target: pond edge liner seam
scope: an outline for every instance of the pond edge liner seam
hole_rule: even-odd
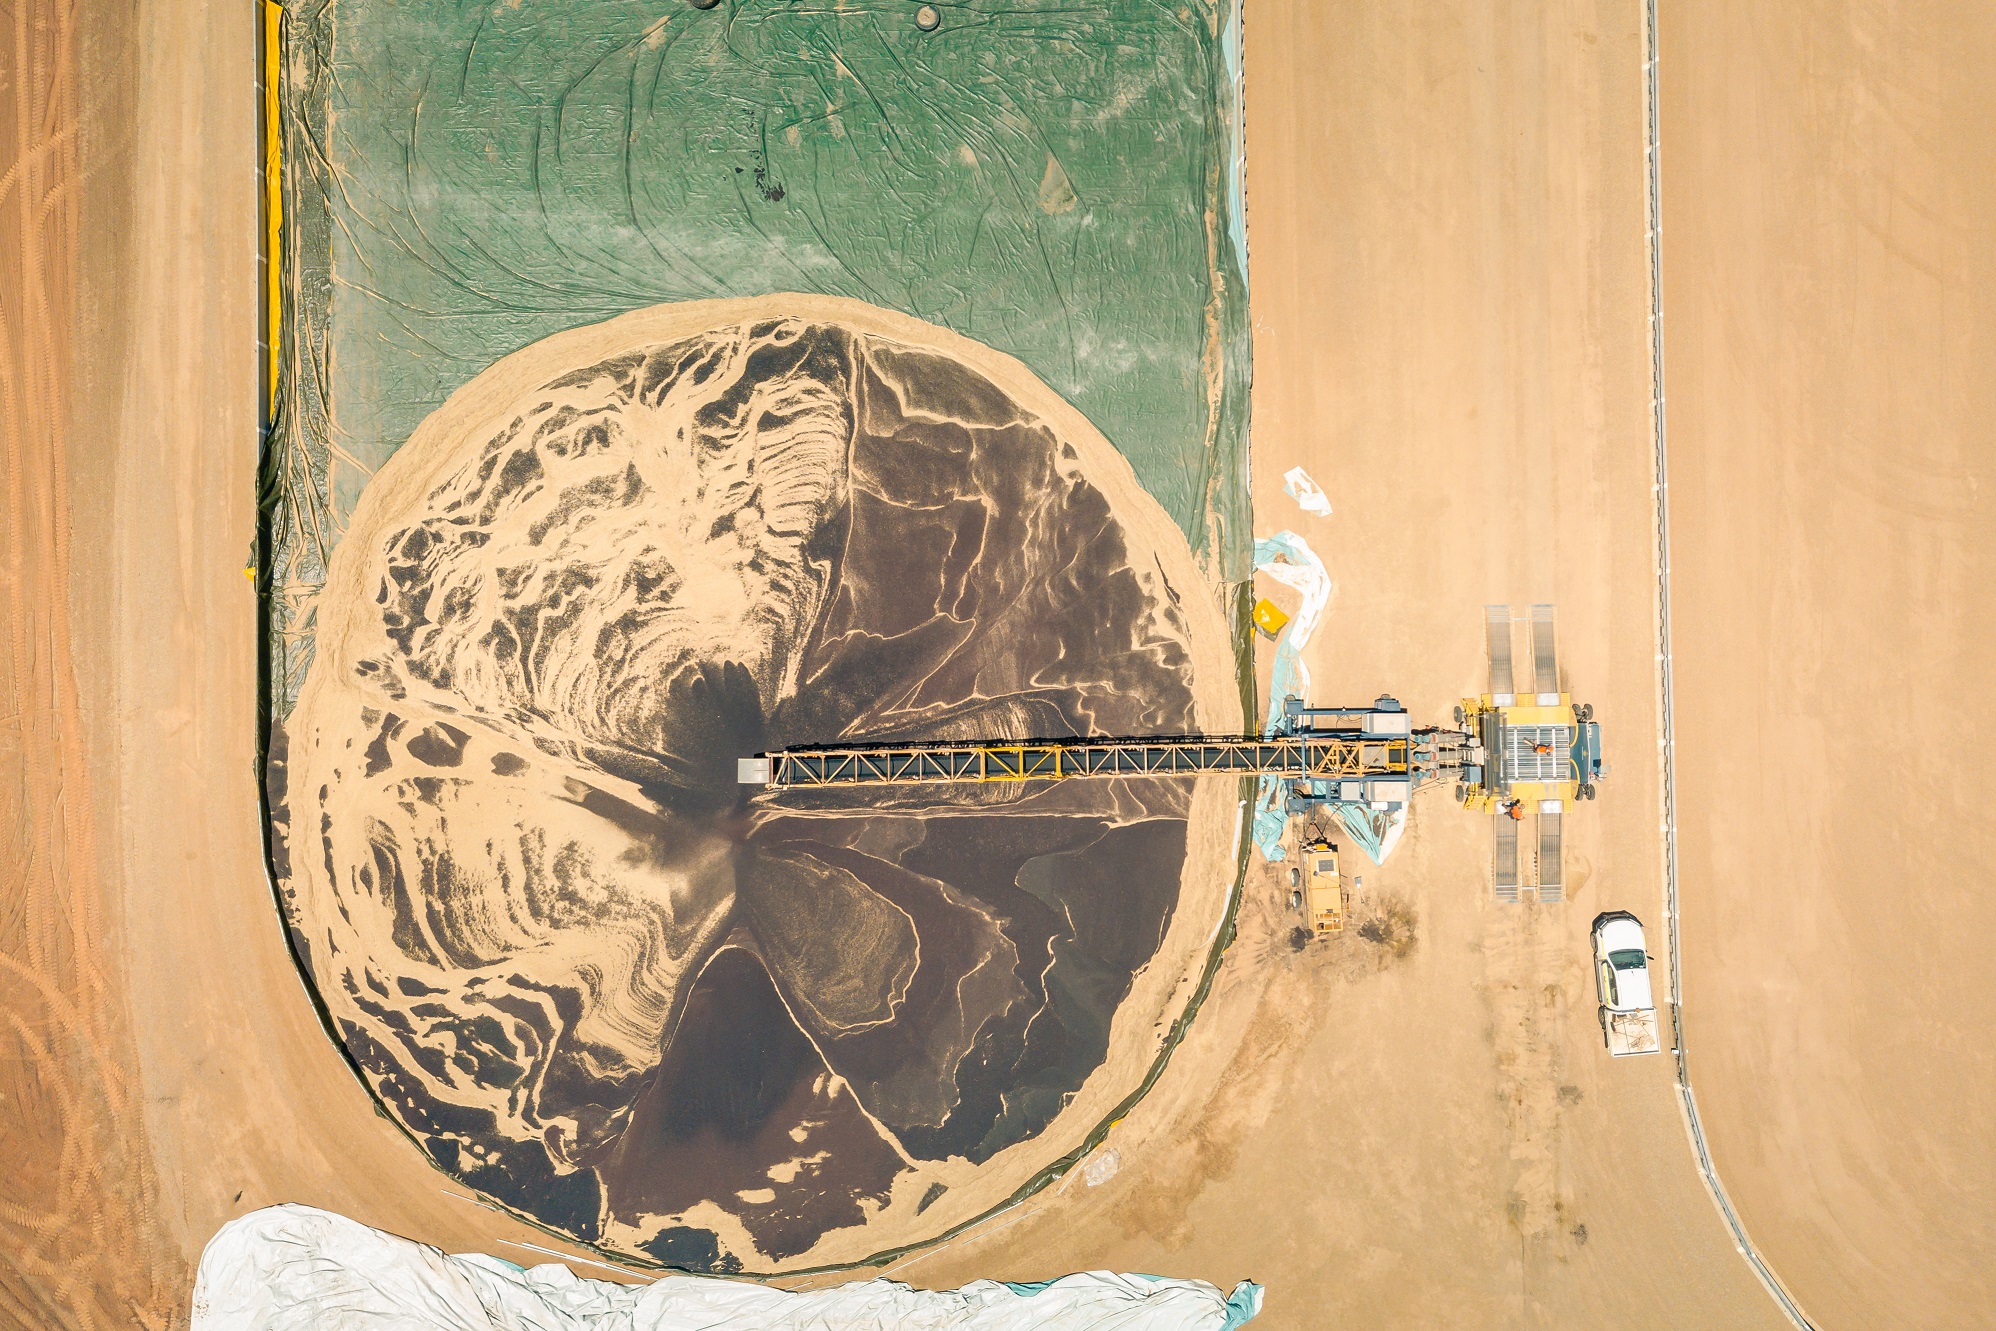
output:
[[[340,1034],[331,1011],[314,986],[285,902],[276,866],[268,774],[275,662],[272,647],[275,537],[274,518],[279,501],[279,441],[291,422],[282,401],[286,306],[281,302],[284,212],[281,145],[287,117],[282,98],[285,8],[276,0],[253,0],[258,9],[255,25],[258,121],[263,133],[257,171],[266,225],[258,229],[259,277],[272,288],[258,303],[260,332],[255,351],[260,376],[270,376],[259,388],[253,579],[257,641],[252,773],[264,874],[277,925],[300,988],[331,1045],[377,1114],[413,1146],[424,1165],[450,1181],[459,1182],[432,1162],[421,1141],[387,1110]],[[596,1250],[527,1216],[515,1213],[478,1193],[478,1203],[512,1215],[522,1223],[561,1242]]]
[[[1664,339],[1661,234],[1659,51],[1657,0],[1644,0],[1642,15],[1646,253],[1649,285],[1648,328],[1652,383],[1651,421],[1655,504],[1653,553],[1657,601],[1655,625],[1664,906],[1669,952],[1668,996],[1678,1105],[1698,1172],[1738,1251],[1768,1294],[1799,1331],[1818,1331],[1754,1245],[1716,1172],[1690,1083],[1681,1012],[1683,1007],[1679,930],[1679,875],[1674,731]]]

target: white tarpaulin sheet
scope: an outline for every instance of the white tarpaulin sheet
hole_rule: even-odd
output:
[[[1327,496],[1302,467],[1298,466],[1284,473],[1284,492],[1298,503],[1305,512],[1322,517],[1331,517],[1332,509]]]
[[[927,1292],[881,1278],[810,1292],[790,1292],[741,1281],[673,1274],[636,1287],[585,1279],[554,1263],[527,1269],[481,1254],[450,1255],[314,1208],[285,1204],[251,1213],[228,1224],[209,1242],[200,1264],[194,1298],[192,1331],[613,1331],[1084,1331],[1229,1331],[1259,1311],[1260,1288],[1244,1281],[1230,1297],[1204,1282],[1090,1272],[1027,1287],[980,1280],[955,1291]]]
[[[1286,529],[1254,542],[1254,569],[1302,593],[1302,603],[1277,641],[1268,694],[1268,712],[1263,734],[1271,737],[1280,731],[1285,698],[1312,699],[1311,677],[1303,655],[1336,589],[1319,557],[1302,536]],[[1350,836],[1376,864],[1381,864],[1396,846],[1406,824],[1407,805],[1391,811],[1374,811],[1365,802],[1332,800],[1329,805]],[[1282,843],[1288,827],[1285,782],[1273,777],[1261,778],[1252,825],[1253,841],[1267,862],[1279,861],[1287,855]]]

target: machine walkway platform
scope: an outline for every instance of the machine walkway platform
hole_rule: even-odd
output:
[[[903,746],[876,745],[791,749],[740,760],[741,783],[780,788],[926,783],[986,782],[1215,774],[1363,782],[1368,778],[1407,778],[1414,773],[1415,743],[1409,736],[1321,736],[1304,734],[1261,738],[1178,737],[1115,739],[1088,738]]]

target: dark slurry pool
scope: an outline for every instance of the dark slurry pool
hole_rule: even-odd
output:
[[[279,866],[299,948],[348,1048],[386,1106],[444,1167],[553,1227],[675,1263],[721,1270],[803,1259],[837,1231],[869,1224],[887,1246],[921,1237],[925,1206],[1053,1130],[1118,1047],[1115,1020],[1183,909],[1194,787],[1183,779],[760,793],[737,785],[734,760],[747,752],[834,740],[1180,733],[1199,728],[1188,614],[1215,612],[1190,582],[1174,587],[1152,542],[1182,539],[1166,521],[1132,527],[1082,458],[1087,447],[952,355],[824,321],[771,316],[602,354],[509,390],[474,428],[412,445],[361,511],[323,606],[319,658],[272,758]],[[1123,1033],[1125,1094],[1148,1068],[1156,1011]],[[1207,872],[1190,927],[1204,937],[1228,880]],[[1042,1162],[1071,1149],[1087,1122],[1047,1136]],[[1023,1155],[1004,1166],[1022,1184],[1035,1166]]]

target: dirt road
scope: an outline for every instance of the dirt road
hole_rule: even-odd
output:
[[[1996,201],[1996,18],[1986,6],[1783,5],[1754,11],[1701,3],[1666,8],[1662,56],[1667,364],[1671,453],[1685,1012],[1690,1067],[1716,1164],[1756,1244],[1814,1321],[1824,1328],[1987,1326],[1996,1297],[1996,1157],[1988,1130],[1996,1086],[1996,991],[1982,980],[1996,920],[1996,837],[1980,787],[1996,730],[1983,699],[1996,655],[1996,447],[1996,269],[1986,222]]]

